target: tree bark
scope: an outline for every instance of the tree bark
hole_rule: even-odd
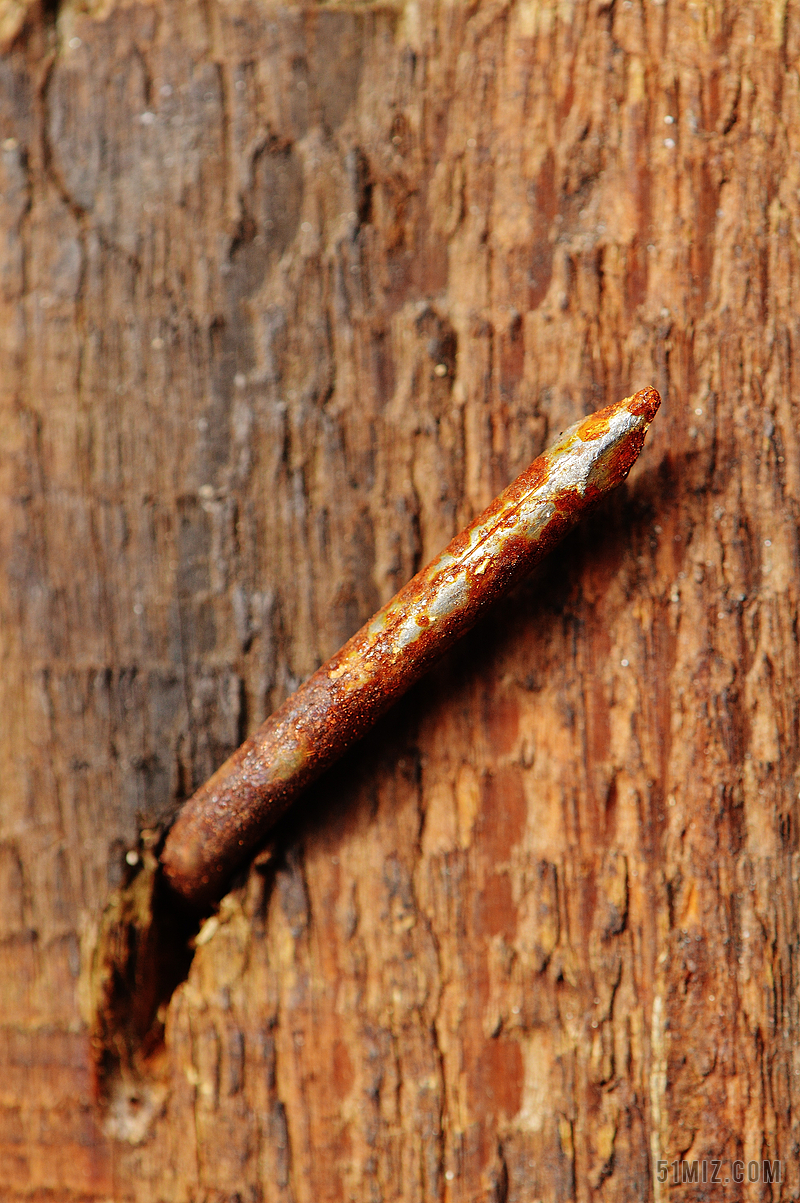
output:
[[[800,235],[800,11],[796,5],[529,0],[285,5],[250,0],[0,5],[0,626],[0,1183],[4,1200],[183,1202],[666,1200],[677,1177],[718,1173],[717,1200],[795,1199],[800,1191],[798,940],[800,709],[798,705],[798,239]],[[571,421],[651,383],[666,401],[628,484],[311,791],[195,936],[153,885],[159,838],[179,805],[247,734]]]

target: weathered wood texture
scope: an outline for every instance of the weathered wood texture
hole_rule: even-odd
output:
[[[0,27],[11,40],[0,62],[0,1187],[5,1200],[244,1203],[350,1201],[667,1199],[655,1170],[659,1159],[782,1160],[784,1185],[718,1186],[714,1199],[796,1198],[800,1189],[800,1016],[797,991],[799,722],[798,681],[800,10],[796,4],[535,1],[296,8],[244,0],[4,6]],[[90,962],[105,906],[132,872],[124,858],[240,740],[564,426],[592,408],[652,382],[666,400],[630,484],[316,789],[309,813],[284,828],[274,856],[226,898],[166,1011],[166,1047],[137,1101],[113,1089],[106,1114],[92,1107]]]

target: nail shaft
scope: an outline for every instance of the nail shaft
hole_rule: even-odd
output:
[[[578,422],[528,468],[431,563],[418,574],[248,738],[182,808],[166,840],[161,860],[167,883],[189,904],[200,909],[219,899],[233,873],[302,790],[345,751],[462,634],[472,627],[489,605],[515,585],[601,497],[623,481],[641,451],[646,431],[661,402],[656,390],[649,387]]]

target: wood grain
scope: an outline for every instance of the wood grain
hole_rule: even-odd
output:
[[[798,188],[800,184],[800,12],[789,3],[494,2],[285,6],[248,0],[109,3],[4,6],[0,25],[0,539],[0,1194],[16,1203],[416,1200],[666,1200],[655,1171],[659,1159],[781,1159],[785,1180],[772,1199],[798,1196],[798,703]],[[91,1029],[96,948],[140,866],[134,864],[186,796],[273,709],[563,428],[600,405],[652,382],[665,399],[647,451],[623,492],[436,670],[324,783],[315,817],[284,829],[272,855],[228,896],[161,1017],[167,1041],[133,1097],[123,1075],[93,1104]],[[763,1187],[727,1185],[715,1199],[761,1199]]]

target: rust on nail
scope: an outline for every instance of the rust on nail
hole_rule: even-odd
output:
[[[163,874],[174,891],[193,907],[205,908],[220,897],[230,877],[299,794],[371,726],[492,603],[525,576],[594,503],[624,480],[641,450],[648,427],[661,403],[656,389],[647,388],[624,400],[610,405],[572,426],[392,599],[258,729],[184,805],[168,835],[162,855]]]

